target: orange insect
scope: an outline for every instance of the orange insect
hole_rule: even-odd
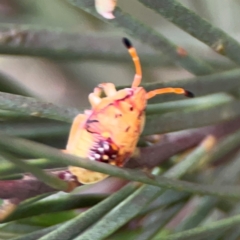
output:
[[[145,121],[145,109],[147,104],[147,100],[159,94],[169,93],[182,94],[188,97],[193,97],[192,93],[181,88],[164,88],[146,92],[144,88],[139,86],[141,82],[142,74],[140,62],[136,50],[132,46],[129,40],[124,37],[123,42],[128,49],[135,65],[136,73],[131,88],[127,88],[117,91],[113,83],[103,83],[96,87],[93,92],[89,95],[89,99],[92,109],[86,110],[84,114],[77,115],[73,122],[70,133],[66,150],[67,153],[92,160],[106,163],[122,167],[130,157],[134,155],[137,143],[144,127]],[[93,183],[101,180],[107,177],[108,175],[91,171],[86,169],[70,166],[69,171],[78,178],[78,181],[84,184]],[[103,91],[107,97],[100,98]]]

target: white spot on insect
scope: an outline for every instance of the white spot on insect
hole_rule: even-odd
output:
[[[107,151],[110,149],[109,144],[105,143],[103,144],[103,148]]]
[[[73,180],[73,175],[70,173],[66,172],[64,176],[64,180],[69,181]]]
[[[117,157],[117,155],[111,155],[112,160],[113,159]]]
[[[98,150],[101,154],[102,153],[104,152],[104,148],[98,148]]]
[[[92,156],[91,156],[88,158],[92,161],[95,161],[95,158]]]
[[[94,154],[94,158],[96,159],[100,159],[101,157],[101,155],[99,154]]]

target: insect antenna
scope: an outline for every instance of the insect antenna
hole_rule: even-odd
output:
[[[142,73],[140,61],[136,50],[132,45],[129,39],[125,38],[123,38],[123,42],[124,44],[128,49],[128,51],[131,56],[135,66],[135,71],[136,71],[132,85],[132,88],[137,87],[140,85],[142,77]],[[194,94],[191,92],[182,88],[175,88],[170,87],[166,88],[158,89],[148,92],[146,98],[148,99],[152,98],[157,95],[168,93],[181,94],[185,95],[186,97],[190,97],[190,98],[194,97]]]
[[[166,88],[158,89],[148,92],[146,98],[148,99],[152,98],[157,95],[168,93],[181,94],[185,95],[187,97],[193,98],[194,96],[195,95],[191,92],[182,88],[174,88],[168,87],[170,88]]]
[[[128,49],[128,51],[131,56],[135,66],[135,71],[136,71],[132,85],[132,89],[134,87],[138,87],[140,85],[142,77],[142,71],[140,61],[136,50],[132,45],[129,39],[125,38],[123,38],[123,42],[124,44]]]

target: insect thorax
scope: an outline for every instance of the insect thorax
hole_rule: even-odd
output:
[[[132,155],[134,151],[145,122],[145,112],[144,112],[146,104],[145,95],[145,90],[141,88],[130,89],[119,90],[116,99],[112,99],[111,103],[93,113],[86,122],[85,129],[91,134],[94,141],[89,151],[89,159],[117,165],[119,166],[124,164],[127,159]],[[103,136],[106,132],[110,136]],[[110,101],[107,97],[106,100]]]

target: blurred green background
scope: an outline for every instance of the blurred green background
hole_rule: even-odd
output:
[[[130,84],[133,78],[134,72],[134,67],[126,50],[122,45],[121,40],[126,34],[120,30],[103,23],[90,15],[72,6],[67,2],[63,0],[48,1],[44,0],[39,1],[29,0],[16,1],[12,0],[5,1],[1,0],[0,5],[1,14],[0,18],[2,23],[24,24],[37,26],[44,28],[62,29],[67,31],[96,36],[101,37],[109,36],[109,53],[103,54],[102,59],[91,58],[75,60],[49,60],[41,58],[0,56],[0,70],[19,82],[36,96],[40,98],[57,104],[76,107],[80,109],[89,107],[87,96],[98,83],[105,82],[113,82],[118,85],[123,85]],[[208,47],[165,20],[161,16],[146,8],[137,1],[119,0],[118,5],[127,12],[138,18],[143,22],[149,25],[177,44],[183,47],[190,53],[211,63],[215,68],[226,69],[234,67],[233,63],[221,56],[216,54]],[[191,1],[180,1],[180,2],[225,31],[237,39],[239,38],[239,25],[237,19],[240,9],[240,1],[219,1],[215,0],[209,1],[205,0]],[[153,82],[170,80],[193,77],[191,73],[173,64],[166,56],[159,54],[149,47],[139,43],[137,39],[133,39],[133,43],[136,47],[143,62],[143,82]],[[100,41],[99,48],[103,45]],[[148,58],[145,60],[146,54]]]
[[[115,178],[111,178],[92,186],[84,186],[69,194],[59,193],[41,201],[35,200],[23,203],[16,214],[9,217],[17,220],[0,226],[0,238],[10,239],[10,235],[20,235],[30,232],[60,223],[70,232],[66,222],[71,218],[75,221],[84,221],[84,214],[78,214],[90,205],[85,204],[92,199],[90,206],[94,205],[97,212],[102,206],[96,204],[106,197],[103,193],[111,193],[108,199],[119,194],[118,201],[101,216],[92,219],[93,233],[99,234],[99,229],[95,228],[95,223],[106,224],[104,214],[109,213],[116,217],[116,230],[109,225],[109,232],[121,229],[111,239],[122,239],[133,234],[140,240],[142,233],[152,237],[156,234],[165,235],[166,230],[176,234],[200,226],[207,226],[211,222],[238,214],[239,204],[232,204],[232,199],[239,199],[239,191],[225,192],[220,186],[224,182],[230,185],[239,181],[239,141],[240,137],[239,126],[239,98],[230,92],[224,92],[239,86],[238,81],[239,72],[238,68],[228,74],[223,71],[237,68],[237,64],[216,52],[205,44],[194,38],[136,0],[118,0],[118,6],[124,11],[135,17],[179,46],[183,47],[189,54],[208,63],[215,71],[209,71],[205,76],[194,79],[195,75],[189,72],[192,65],[188,62],[189,71],[177,65],[167,56],[151,48],[136,38],[130,37],[140,56],[143,70],[143,83],[180,82],[199,90],[200,96],[221,91],[225,93],[187,101],[183,96],[164,97],[163,100],[184,100],[163,105],[149,105],[147,111],[149,123],[143,135],[158,133],[165,133],[187,129],[184,134],[194,135],[187,140],[196,142],[163,158],[160,148],[170,150],[175,149],[169,142],[175,140],[183,133],[171,133],[164,136],[163,141],[169,138],[168,146],[153,144],[145,138],[141,138],[154,148],[146,148],[145,161],[153,159],[167,178],[182,178],[192,183],[197,182],[203,185],[203,190],[188,189],[187,184],[180,187],[174,181],[169,186],[167,181],[158,183],[163,189],[145,185],[137,190],[133,183],[123,196],[116,190],[127,182]],[[88,96],[95,86],[102,82],[112,82],[119,86],[130,85],[134,76],[134,66],[128,53],[121,41],[122,37],[129,37],[121,29],[109,25],[63,0],[0,0],[0,46],[23,48],[23,52],[16,55],[0,55],[0,72],[12,79],[5,84],[16,89],[15,93],[23,89],[26,95],[64,107],[74,107],[82,111],[89,108]],[[1,112],[0,127],[7,134],[18,137],[29,138],[59,148],[65,147],[69,131],[71,114],[64,119],[69,123],[57,122],[49,115],[43,116],[50,119],[30,117],[28,112],[17,106],[16,112]],[[214,27],[218,27],[237,40],[240,40],[239,27],[240,0],[180,0],[182,4],[210,22]],[[0,172],[8,179],[21,177],[19,169],[1,160]],[[46,165],[37,165],[42,159],[28,161],[42,168],[62,167],[62,164],[46,160]],[[217,166],[210,165],[215,161],[227,156],[228,168],[224,165]],[[38,46],[47,47],[40,55],[46,55],[48,58],[24,56],[29,55],[38,56]],[[29,38],[25,39],[24,31],[18,37],[17,28],[29,30]],[[195,135],[188,129],[212,125],[216,125],[204,129],[200,138],[201,130],[195,129]],[[217,80],[210,77],[213,72],[223,76],[219,86]],[[214,143],[209,148],[209,133],[214,135]],[[212,183],[218,183],[220,187],[213,187],[209,191],[205,190]],[[185,223],[179,219],[179,212],[184,214]],[[199,165],[203,157],[209,165]],[[209,90],[200,89],[202,81]],[[219,201],[218,197],[223,196],[230,199]],[[128,213],[122,217],[117,218],[124,210]],[[39,28],[39,35],[30,34]],[[30,213],[37,215],[23,220]],[[87,196],[87,192],[97,194],[96,196]],[[191,172],[192,165],[196,170],[197,174]],[[15,154],[21,159],[21,154],[16,150]],[[160,164],[169,158],[165,166]],[[223,175],[226,167],[228,176]],[[212,85],[215,81],[217,91]],[[228,159],[228,153],[234,153]],[[163,160],[155,161],[160,156]],[[198,197],[199,193],[207,196]],[[171,187],[176,190],[165,190]],[[64,117],[59,113],[60,120]],[[227,121],[222,126],[218,124]],[[199,142],[204,138],[204,144]],[[74,33],[78,34],[77,41]],[[50,214],[46,213],[47,206]],[[9,24],[13,24],[12,31]],[[187,150],[181,155],[182,150]],[[146,178],[145,173],[140,173]],[[158,47],[162,51],[160,43]],[[18,173],[15,177],[12,173]],[[104,239],[103,235],[98,239]],[[41,215],[42,211],[47,214]],[[238,230],[236,236],[240,235]]]

